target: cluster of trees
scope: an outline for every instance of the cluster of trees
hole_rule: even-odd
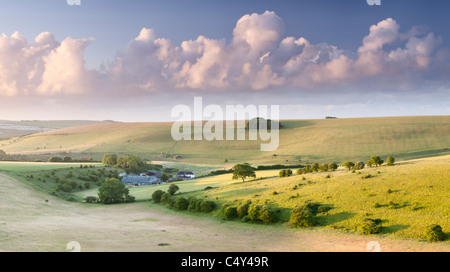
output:
[[[151,169],[151,166],[148,164],[141,158],[137,155],[131,154],[127,154],[121,157],[116,154],[104,154],[103,158],[102,159],[102,163],[106,165],[119,167],[125,170],[127,174],[134,173],[144,172]]]
[[[349,170],[360,170],[364,168],[366,166],[373,167],[373,166],[377,167],[383,165],[384,161],[385,160],[382,160],[380,156],[372,156],[366,163],[360,162],[356,162],[356,163],[349,161],[344,163],[343,165]],[[391,156],[389,156],[386,160],[386,165],[391,166],[393,166],[395,162],[395,158]]]
[[[180,197],[174,197],[175,193],[179,190],[178,186],[174,184],[171,184],[166,192],[159,190],[153,192],[152,196],[152,200],[156,203],[160,203],[164,204],[170,208],[173,208],[180,211],[184,211],[187,210],[191,212],[201,212],[208,213],[212,211],[216,208],[215,202],[202,199],[198,199],[191,196],[188,200],[184,197],[178,196]]]
[[[335,171],[338,167],[339,166],[335,163],[323,164],[319,165],[318,163],[315,163],[309,166],[306,166],[297,170],[297,174],[299,175],[304,174],[316,172],[320,172]]]
[[[67,156],[63,157],[53,156],[49,158],[49,162],[73,162],[73,159],[71,157]]]

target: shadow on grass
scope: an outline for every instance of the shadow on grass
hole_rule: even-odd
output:
[[[321,215],[323,214],[318,214],[316,218],[316,224],[322,226],[326,226],[330,225],[350,219],[356,215],[356,213],[344,212],[339,212],[341,213],[333,214],[327,214]]]
[[[409,225],[404,225],[399,224],[395,225],[387,226],[382,226],[382,233],[388,234],[392,234],[398,231],[400,231],[406,229],[410,227]]]

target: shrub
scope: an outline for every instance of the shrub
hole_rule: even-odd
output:
[[[160,202],[166,204],[170,204],[171,199],[172,197],[169,193],[165,192],[161,195],[161,199]]]
[[[262,207],[261,205],[253,204],[249,206],[248,212],[248,216],[250,220],[255,222],[258,221],[259,221],[260,211]]]
[[[200,206],[200,210],[203,212],[208,213],[212,211],[215,207],[215,203],[212,201],[207,201],[205,200],[201,202]]]
[[[195,207],[195,211],[197,212],[201,212],[201,205],[203,201],[204,200],[198,199],[196,202]]]
[[[365,165],[365,163],[361,161],[357,161],[353,168],[353,169],[358,170],[364,169]]]
[[[238,212],[236,207],[226,207],[224,210],[224,214],[227,220],[228,219],[233,219],[237,217],[238,217]]]
[[[425,239],[431,242],[442,241],[445,239],[445,235],[443,231],[441,226],[436,224],[431,224],[433,225],[428,226],[425,231],[424,236]]]
[[[393,157],[389,156],[386,161],[386,164],[389,166],[393,166],[395,162],[395,159]]]
[[[85,182],[84,185],[85,189],[89,189],[91,185],[89,182]]]
[[[292,170],[288,169],[283,169],[285,170],[281,170],[279,173],[279,177],[288,177],[292,175]]]
[[[155,203],[157,203],[161,202],[161,198],[164,193],[162,190],[156,190],[158,191],[154,191],[152,195],[152,198]]]
[[[305,206],[295,207],[291,212],[289,222],[292,227],[297,227],[295,228],[304,227],[310,227],[314,226],[314,216],[312,212]]]
[[[378,203],[374,203],[373,207],[375,208],[379,208],[382,206]]]
[[[94,196],[88,196],[85,198],[85,202],[88,203],[94,203],[98,202],[98,197]]]
[[[381,220],[377,219],[374,220],[374,219],[367,218],[363,220],[358,227],[359,232],[363,234],[376,234],[381,232],[381,228],[380,223],[381,225]]]
[[[125,202],[130,203],[136,202],[135,201],[135,197],[131,195],[127,194],[125,197]]]
[[[188,206],[189,206],[189,202],[186,198],[182,197],[178,197],[180,198],[177,198],[175,204],[175,208],[178,210],[187,210]]]
[[[179,187],[177,185],[173,184],[172,183],[169,187],[168,192],[171,196],[175,194],[179,189]]]
[[[268,224],[273,222],[275,221],[275,217],[273,212],[272,211],[268,206],[264,205],[264,207],[263,205],[259,211],[259,217],[258,219],[264,223]]]
[[[197,200],[195,197],[191,196],[190,198],[189,196],[189,202],[188,211],[190,211],[191,212],[196,210],[196,206]]]
[[[246,204],[242,204],[237,207],[238,216],[239,218],[243,218],[248,215],[248,211],[249,209],[250,203],[244,203]]]
[[[119,180],[114,178],[109,178],[111,179],[106,179],[101,186],[98,191],[99,201],[105,204],[109,204],[123,202],[128,202],[133,199],[129,197],[129,189],[124,186],[126,185]]]

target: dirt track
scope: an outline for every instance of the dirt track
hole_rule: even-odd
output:
[[[406,240],[397,240],[376,236],[369,237],[343,233],[324,229],[302,230],[294,230],[281,226],[264,226],[222,221],[177,213],[156,207],[150,207],[146,204],[140,203],[107,206],[99,205],[90,205],[66,202],[30,188],[16,180],[0,173],[0,251],[67,251],[66,246],[71,241],[77,241],[81,247],[81,251],[194,251],[210,252],[223,251],[229,252],[240,251],[293,251],[297,252],[308,251],[370,251],[366,245],[372,241],[379,242],[381,251],[450,251],[449,242],[433,244]]]

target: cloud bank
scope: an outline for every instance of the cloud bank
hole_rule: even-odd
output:
[[[31,44],[17,32],[9,36],[3,34],[0,38],[0,97],[29,96],[62,96],[106,94],[113,96],[178,92],[248,92],[294,90],[301,92],[307,90],[321,91],[354,87],[372,91],[379,89],[400,90],[418,89],[422,83],[448,89],[448,76],[450,72],[450,49],[444,46],[440,36],[417,27],[403,33],[399,32],[400,26],[393,18],[388,18],[371,26],[356,52],[338,48],[328,43],[313,44],[305,37],[284,37],[284,24],[282,19],[273,12],[267,11],[262,14],[248,14],[239,19],[234,29],[231,41],[213,39],[203,36],[175,45],[168,39],[158,36],[153,29],[143,28],[138,35],[101,70],[87,70],[83,58],[85,49],[93,42],[94,38],[78,39],[67,38],[60,42],[49,32],[40,33]]]

